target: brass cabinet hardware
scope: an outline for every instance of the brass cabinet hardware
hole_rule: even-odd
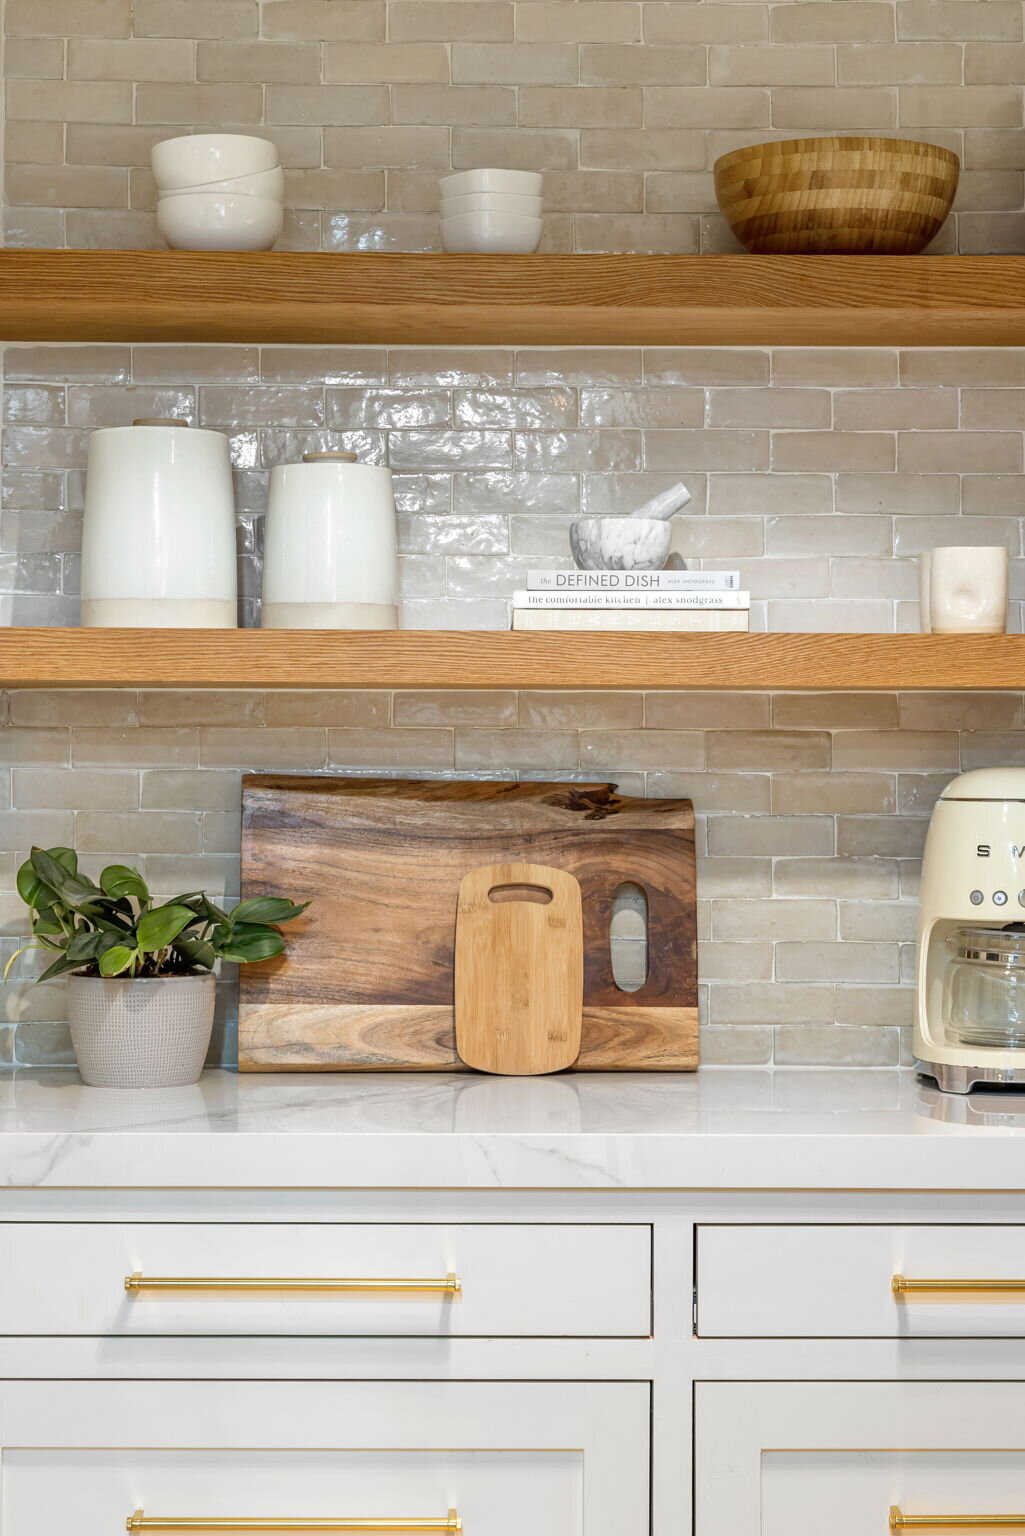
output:
[[[891,1530],[956,1528],[961,1529],[986,1528],[1025,1529],[1025,1514],[911,1515],[905,1515],[897,1505],[889,1507],[889,1526]]]
[[[391,1532],[440,1532],[457,1533],[462,1531],[462,1522],[454,1508],[450,1508],[445,1518],[362,1518],[358,1517],[336,1518],[224,1518],[170,1518],[146,1517],[143,1509],[137,1509],[126,1521],[126,1531],[310,1531]]]
[[[146,1276],[137,1271],[125,1278],[124,1285],[126,1292],[133,1293],[145,1290],[178,1292],[235,1290],[259,1292],[264,1291],[335,1292],[344,1293],[409,1293],[454,1295],[462,1292],[462,1282],[453,1271],[444,1278],[327,1278],[275,1277],[184,1277]]]
[[[896,1273],[892,1278],[891,1287],[895,1297],[916,1293],[941,1292],[986,1292],[1025,1293],[1025,1279],[910,1279]]]

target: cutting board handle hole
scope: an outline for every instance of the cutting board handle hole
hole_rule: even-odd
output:
[[[488,900],[495,904],[522,901],[545,905],[550,904],[553,899],[553,893],[550,888],[529,884],[505,884],[493,887],[488,894]]]
[[[630,993],[640,990],[648,978],[648,903],[646,894],[642,887],[632,882],[623,882],[615,890],[612,898],[609,935],[611,964],[614,982],[621,992]]]

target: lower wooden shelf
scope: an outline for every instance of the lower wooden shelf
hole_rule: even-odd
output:
[[[438,689],[830,691],[847,690],[1025,690],[1025,636],[957,636],[862,634],[598,634],[414,631],[122,630],[0,627],[0,688]]]

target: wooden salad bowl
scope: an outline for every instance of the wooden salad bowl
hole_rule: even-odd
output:
[[[918,254],[935,237],[949,214],[958,184],[960,165],[958,155],[939,146],[897,139],[856,137],[819,137],[756,145],[733,151],[714,163],[715,190],[719,206],[735,236],[748,251],[757,254]]]

